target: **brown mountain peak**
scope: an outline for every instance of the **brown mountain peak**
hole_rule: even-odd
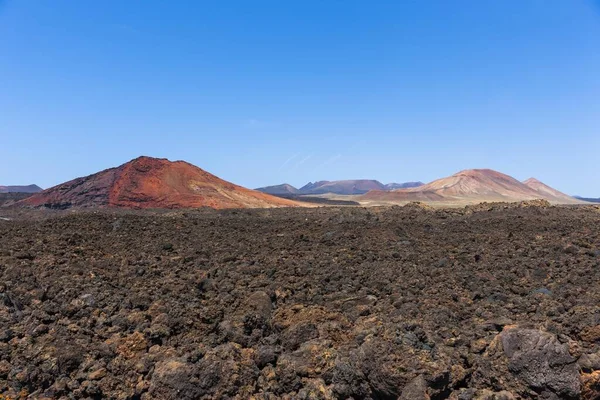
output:
[[[78,178],[54,187],[26,199],[21,203],[32,206],[44,206],[52,208],[85,207],[162,208],[192,208],[201,207],[224,208],[252,208],[294,206],[298,203],[244,188],[221,179],[185,161],[171,161],[167,159],[141,156],[117,167],[108,169],[85,177]]]
[[[503,173],[489,169],[467,169],[456,173],[448,177],[439,179],[419,187],[407,189],[400,189],[387,193],[375,191],[367,193],[364,197],[365,200],[400,201],[440,201],[450,203],[493,201],[517,201],[539,199],[545,199],[555,203],[574,203],[578,201],[535,180],[530,180],[523,182]]]
[[[545,198],[554,201],[564,203],[575,203],[580,201],[559,191],[532,177],[524,181],[523,180],[523,184],[535,191]]]
[[[532,184],[538,184],[543,183],[537,179],[533,177],[531,177],[522,182],[527,185]]]

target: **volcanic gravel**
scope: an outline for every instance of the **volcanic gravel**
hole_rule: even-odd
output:
[[[419,205],[385,208],[342,208],[150,212],[87,211],[59,213],[31,219],[0,220],[0,398],[229,399],[557,399],[600,399],[600,207],[554,207],[528,204],[486,204],[459,209],[434,210]]]

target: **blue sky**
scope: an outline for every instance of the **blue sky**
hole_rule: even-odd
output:
[[[383,182],[428,181],[468,168],[493,168],[522,179],[532,176],[570,194],[600,196],[598,157],[600,150],[600,2],[591,0],[285,1],[242,1],[0,0],[0,184],[37,184],[46,187],[122,163],[141,155],[187,160],[227,180],[250,187],[286,182],[299,186],[310,180],[372,178]]]

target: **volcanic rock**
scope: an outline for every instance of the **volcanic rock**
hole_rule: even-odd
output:
[[[585,400],[595,400],[600,398],[600,371],[596,371],[589,374],[582,374],[581,379],[582,389],[581,398]]]
[[[208,209],[169,211],[107,209],[61,213],[16,209],[11,221],[0,223],[0,398],[139,399],[174,398],[225,399],[380,399],[419,398],[466,400],[562,399],[577,398],[599,398],[599,346],[593,328],[600,324],[600,278],[598,258],[587,255],[582,249],[600,249],[600,210],[594,206],[535,208],[497,206],[487,209],[421,209],[413,206],[376,209],[341,207],[233,211]],[[552,296],[531,293],[540,287],[552,290]],[[563,252],[570,243],[581,250],[573,254]],[[327,232],[337,232],[329,242],[320,241]],[[222,334],[227,322],[234,335]]]
[[[492,341],[483,358],[492,362],[486,366],[485,361],[479,366],[477,377],[486,376],[486,379],[510,381],[512,374],[516,379],[514,385],[524,385],[520,392],[531,390],[559,398],[570,399],[578,398],[581,391],[579,368],[575,358],[569,352],[569,344],[561,343],[554,334],[537,329],[523,328],[516,326],[508,326]]]
[[[431,398],[427,393],[427,383],[423,376],[419,375],[405,386],[400,396],[399,400],[428,400]]]
[[[195,375],[194,366],[187,364],[184,360],[170,359],[156,364],[152,375],[152,379],[149,391],[152,396],[156,398],[171,399],[194,399],[202,395],[202,391],[198,386],[198,379]]]

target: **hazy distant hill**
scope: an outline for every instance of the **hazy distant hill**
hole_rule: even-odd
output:
[[[553,203],[568,204],[580,203],[580,201],[556,190],[532,178],[525,182],[521,182],[514,178],[502,173],[488,169],[473,169],[461,171],[451,176],[439,179],[419,187],[389,191],[372,191],[362,196],[362,200],[377,201],[402,202],[409,201],[473,202],[492,201],[517,201],[539,199],[545,199]]]
[[[587,198],[579,196],[574,196],[574,198],[584,201],[596,203],[600,203],[600,198]]]
[[[375,180],[340,180],[338,181],[321,181],[313,183],[311,182],[299,189],[300,193],[305,194],[321,194],[330,193],[344,195],[364,194],[371,190],[385,190],[385,185]]]
[[[285,183],[283,184],[264,187],[254,189],[261,192],[270,194],[275,195],[292,195],[299,194],[299,190],[291,185]]]
[[[424,183],[419,181],[415,182],[395,183],[390,183],[385,185],[385,189],[387,190],[391,190],[409,188],[418,187],[424,185]]]
[[[311,195],[328,194],[351,195],[365,194],[371,190],[392,190],[396,189],[417,187],[424,184],[421,182],[392,183],[384,184],[376,180],[361,179],[357,180],[347,180],[310,182],[299,189],[286,183],[278,185],[268,186],[255,189],[265,193],[276,195]]]
[[[34,184],[30,185],[24,185],[0,186],[0,193],[34,193],[41,192],[43,189],[38,186]]]

